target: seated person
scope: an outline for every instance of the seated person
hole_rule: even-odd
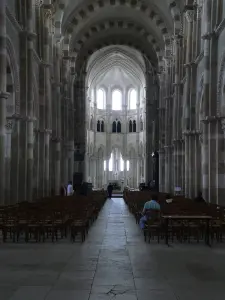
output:
[[[198,196],[193,200],[197,203],[205,203],[205,201],[203,197],[202,196],[202,192],[199,191],[198,194]]]
[[[159,211],[160,213],[160,206],[158,202],[158,197],[157,195],[153,195],[151,198],[151,200],[146,202],[144,206],[142,214],[143,214],[143,218],[142,216],[139,223],[142,230],[143,229],[145,228],[145,225],[148,220],[153,218],[157,215],[158,216]]]
[[[170,194],[167,194],[166,197],[166,202],[168,203],[172,203],[173,200]]]

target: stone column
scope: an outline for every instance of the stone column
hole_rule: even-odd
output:
[[[140,157],[138,156],[136,160],[137,169],[136,174],[137,174],[136,176],[137,180],[136,178],[136,184],[135,188],[138,188],[140,183]]]
[[[86,179],[84,179],[87,183],[89,180],[89,167],[90,169],[89,162],[89,153],[88,153],[86,148],[85,157],[85,177],[84,178]]]
[[[209,33],[210,33],[211,29],[211,8],[212,0],[205,0],[204,4],[205,10],[205,19],[204,21],[206,25],[206,32],[202,37],[204,40],[204,77],[203,100],[203,114],[205,119],[202,120],[203,128],[203,132],[202,155],[202,190],[203,196],[206,201],[210,201],[211,197],[209,192],[210,182],[209,178],[210,174],[209,161],[209,126],[208,117],[210,114],[209,107],[210,109],[210,41],[211,37]]]
[[[160,149],[158,153],[159,153],[159,192],[164,192],[165,188],[165,168],[164,170],[165,166],[165,153],[164,149]]]
[[[183,110],[184,108],[183,115],[183,123],[184,121],[183,127],[185,143],[185,196],[189,198],[189,189],[191,185],[189,168],[191,163],[190,158],[191,153],[189,144],[190,142],[189,133],[191,126],[191,119],[190,121],[191,115],[191,72],[192,52],[192,48],[193,30],[194,10],[187,10],[185,14],[187,22],[187,35],[186,58],[186,73],[185,92],[185,96]]]
[[[8,93],[6,93],[7,79],[7,69],[6,36],[6,0],[1,0],[0,3],[0,174],[2,174],[0,180],[0,205],[4,204],[5,192],[5,175],[4,177],[5,171],[5,133],[6,111],[6,101],[8,97]]]
[[[44,5],[44,35],[43,44],[44,51],[43,55],[44,61],[45,87],[45,127],[46,125],[45,132],[45,136],[44,140],[45,148],[45,158],[44,179],[44,186],[45,196],[50,196],[50,139],[52,131],[52,115],[51,117],[52,111],[51,85],[50,62],[50,39],[49,32],[51,28],[51,5],[46,4],[48,5]]]
[[[73,181],[74,167],[74,147],[73,142],[69,144],[68,151],[68,179],[71,181]],[[85,180],[85,178],[82,179]]]
[[[220,122],[218,125],[217,145],[217,152],[218,154],[216,158],[217,162],[217,176],[218,196],[217,203],[220,205],[225,206],[225,187],[224,183],[225,173],[225,164],[224,160],[225,144],[225,118],[221,118]]]
[[[9,205],[14,203],[10,201],[13,199],[10,199],[11,193],[10,194],[11,188],[10,182],[11,174],[11,168],[12,160],[11,162],[12,157],[11,152],[11,139],[13,127],[13,123],[9,121],[8,121],[5,127],[6,127],[6,134],[5,139],[6,137],[5,146],[5,175],[4,173],[5,179],[5,204]],[[14,189],[14,184],[13,187]]]
[[[10,187],[14,187],[10,189],[10,198],[12,199],[13,203],[17,203],[19,199],[19,161],[20,149],[19,145],[20,129],[20,121],[19,123],[20,116],[18,115],[13,115],[13,116],[9,118],[13,125],[12,124],[11,144],[11,167],[10,165],[11,170],[10,183]]]
[[[55,157],[55,191],[56,195],[60,195],[60,186],[64,183],[62,182],[61,181],[61,135],[62,137],[61,130],[61,94],[60,87],[61,89],[60,74],[60,63],[61,59],[60,54],[60,50],[59,48],[60,46],[58,42],[55,49],[56,50],[55,59],[55,85],[54,87],[56,100],[55,98],[56,104],[56,138],[54,139]]]
[[[33,75],[34,71],[33,66],[33,41],[34,37],[33,28],[33,17],[34,19],[33,12],[33,1],[27,1],[27,19],[28,31],[27,40],[28,38],[27,45],[27,56],[28,72],[27,76],[28,80],[27,101],[27,158],[27,200],[31,202],[33,198],[33,155],[34,135],[34,128],[33,124],[34,120],[33,111],[34,104],[33,89]]]
[[[179,158],[180,152],[180,128],[179,124],[180,120],[180,99],[181,95],[180,90],[181,85],[180,78],[180,63],[181,41],[181,36],[176,35],[174,38],[174,48],[175,70],[174,91],[173,116],[173,149],[174,147],[173,160],[174,164],[173,168],[174,176],[173,174],[174,183],[174,187],[181,187],[181,166]]]

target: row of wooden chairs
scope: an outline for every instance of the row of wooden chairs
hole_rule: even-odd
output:
[[[178,215],[183,216],[211,216],[210,225],[210,237],[212,242],[214,241],[223,242],[225,235],[225,209],[224,207],[212,204],[200,203],[196,203],[192,200],[181,196],[173,196],[173,202],[168,204],[166,201],[166,194],[159,192],[158,197],[161,208],[161,215],[168,216]],[[168,234],[171,241],[177,240],[181,242],[196,240],[198,242],[205,239],[206,227],[207,223],[206,220],[192,219],[188,220],[182,219],[180,220],[170,220],[168,227]],[[137,192],[125,191],[124,198],[131,212],[135,216],[137,224],[139,222],[144,205],[151,197],[151,192],[149,191]],[[149,220],[144,231],[144,238],[149,241],[155,238],[159,241],[165,239],[165,222],[163,218],[161,218],[156,222]]]
[[[26,242],[30,241],[41,242],[51,239],[52,242],[67,238],[69,233],[71,241],[75,242],[76,238],[80,236],[82,241],[84,241],[88,233],[89,228],[96,219],[100,211],[106,200],[106,196],[104,192],[96,192],[87,196],[58,197],[54,197],[42,199],[33,203],[24,202],[9,206],[0,207],[0,232],[2,232],[3,241],[5,242],[9,241],[18,242],[22,239]]]

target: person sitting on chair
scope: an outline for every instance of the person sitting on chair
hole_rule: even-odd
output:
[[[158,196],[156,195],[152,195],[151,200],[146,202],[143,209],[142,215],[143,215],[140,220],[139,224],[140,224],[141,229],[144,229],[147,221],[150,219],[153,219],[158,217],[159,213],[161,208],[160,209],[160,205],[158,202]]]

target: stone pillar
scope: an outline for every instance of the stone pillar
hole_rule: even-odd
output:
[[[89,162],[89,153],[88,153],[86,148],[85,159],[85,177],[84,178],[86,179],[84,179],[87,183],[89,180],[89,167],[90,169]]]
[[[33,111],[34,104],[33,89],[33,75],[34,71],[33,66],[33,38],[34,40],[33,26],[34,22],[33,21],[34,16],[33,15],[33,1],[27,1],[27,17],[28,31],[27,40],[28,38],[27,45],[27,56],[28,72],[27,76],[28,80],[27,101],[27,117],[28,115],[27,122],[27,175],[27,200],[31,202],[33,198],[33,155],[34,135],[34,128],[33,124],[34,120]]]
[[[60,162],[61,154],[61,142],[59,138],[55,138],[55,139],[51,141],[54,143],[54,156],[55,162],[54,160],[55,166],[55,172],[54,176],[55,180],[54,189],[56,195],[60,195],[60,188],[63,183],[61,183],[61,177],[60,173],[61,167],[61,160]]]
[[[4,173],[5,179],[5,204],[13,204],[12,199],[10,199],[11,193],[10,194],[11,188],[10,182],[11,174],[11,166],[12,162],[11,161],[12,157],[11,152],[11,139],[13,127],[13,123],[9,121],[8,121],[5,127],[6,127],[6,131],[5,140],[6,138],[5,144],[5,175]],[[14,189],[14,184],[13,187]]]
[[[225,150],[225,118],[221,118],[220,123],[218,125],[217,144],[217,152],[218,154],[216,158],[217,162],[217,179],[218,193],[217,203],[220,205],[225,206],[225,186],[224,184],[225,170],[224,154]]]
[[[136,184],[135,188],[138,188],[140,183],[140,157],[138,156],[136,160],[137,169],[136,172]]]
[[[14,116],[10,117],[12,124],[11,145],[11,167],[10,165],[11,170],[10,183],[10,187],[14,187],[10,189],[10,198],[12,199],[13,203],[17,203],[19,199],[19,161],[20,149],[19,145],[20,129],[20,121],[19,123],[20,116],[18,115],[12,115]]]
[[[70,181],[73,181],[74,167],[74,146],[72,141],[69,145],[68,152],[68,177]],[[85,180],[85,178],[82,179]]]
[[[191,74],[192,52],[192,48],[193,30],[194,10],[187,10],[185,14],[187,22],[187,35],[186,58],[186,72],[185,93],[183,117],[184,122],[183,126],[185,145],[185,196],[187,197],[191,196],[189,194],[190,190],[189,189],[191,185],[189,167],[190,169],[190,162],[191,164],[190,158],[191,152],[190,147],[190,137],[188,133],[189,133],[191,126],[191,119],[190,121],[191,115]]]
[[[55,91],[56,111],[55,109],[56,114],[55,119],[56,117],[56,136],[54,140],[53,139],[54,144],[55,160],[55,191],[56,195],[60,195],[60,187],[63,183],[64,184],[61,180],[61,94],[60,87],[61,89],[60,74],[60,61],[61,59],[60,54],[59,43],[57,43],[56,46],[55,51],[56,49],[55,58],[55,85],[54,87]]]
[[[165,188],[165,153],[164,149],[160,149],[158,153],[159,153],[159,192],[164,192]]]
[[[7,76],[6,74],[7,72],[6,67],[7,69],[6,36],[6,0],[1,0],[0,3],[0,174],[2,174],[0,180],[0,205],[4,204],[5,192],[5,175],[4,177],[5,171],[5,132],[6,112],[6,101],[8,97],[8,93],[6,93],[7,80]]]
[[[173,173],[174,187],[181,187],[181,166],[179,158],[180,152],[180,128],[179,124],[180,120],[180,99],[181,95],[180,90],[181,85],[180,78],[180,64],[181,42],[181,36],[176,35],[174,38],[174,48],[175,70],[174,91],[173,116],[173,144],[174,148],[173,159],[174,164],[173,167]]]
[[[204,22],[206,25],[206,32],[202,37],[204,40],[204,77],[203,100],[203,114],[205,119],[202,122],[203,132],[202,155],[202,190],[203,196],[206,201],[210,201],[211,199],[210,191],[209,186],[210,188],[210,183],[209,176],[210,178],[209,157],[209,132],[210,134],[209,127],[208,116],[210,116],[210,110],[209,112],[210,104],[210,41],[211,35],[210,37],[211,25],[211,8],[212,0],[205,0],[204,4],[205,12],[204,14],[205,18]]]

